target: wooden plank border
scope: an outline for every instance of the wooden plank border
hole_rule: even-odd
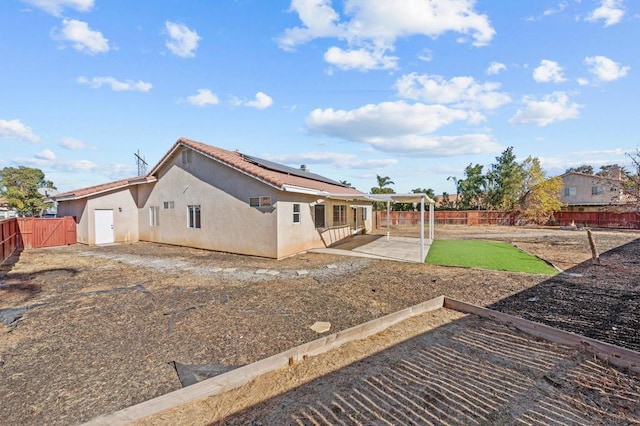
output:
[[[465,313],[473,314],[512,326],[526,333],[551,342],[577,346],[588,352],[593,354],[604,361],[621,368],[625,368],[640,373],[640,352],[635,351],[566,331],[496,311],[459,301],[445,296],[443,307]]]
[[[463,302],[443,296],[436,298],[307,343],[220,375],[110,414],[104,415],[89,421],[84,425],[127,425],[159,413],[211,396],[237,388],[259,376],[313,356],[327,352],[351,341],[367,338],[411,317],[444,308],[493,320],[500,323],[512,326],[523,332],[552,342],[577,346],[616,366],[640,372],[640,352],[634,351],[503,313]]]
[[[393,325],[411,317],[442,308],[445,300],[444,295],[396,312],[298,346],[280,353],[195,384],[107,415],[101,416],[89,421],[85,425],[127,425],[152,415],[160,413],[185,404],[240,387],[259,376],[302,360],[309,356],[315,356],[329,351],[351,341],[363,339],[378,333]]]

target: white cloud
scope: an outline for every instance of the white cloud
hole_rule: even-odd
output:
[[[475,0],[393,0],[348,0],[344,2],[343,17],[333,8],[331,0],[292,0],[290,10],[297,13],[302,25],[286,29],[277,41],[283,50],[292,50],[297,46],[318,38],[335,38],[346,42],[348,49],[334,47],[325,53],[325,60],[333,60],[336,65],[341,64],[343,69],[380,69],[395,68],[398,59],[385,54],[389,51],[393,51],[397,39],[419,35],[435,38],[449,32],[454,32],[471,37],[473,45],[480,46],[488,44],[496,33],[487,16],[474,11]]]
[[[454,77],[448,81],[439,76],[420,75],[413,73],[401,76],[396,82],[395,86],[400,97],[433,103],[452,104],[457,107],[464,108],[494,109],[512,101],[508,95],[497,91],[500,87],[500,83],[477,83],[473,77],[466,76]]]
[[[186,25],[169,21],[165,21],[165,28],[169,37],[169,38],[166,42],[166,47],[174,54],[181,57],[187,58],[195,56],[195,51],[198,47],[198,43],[202,39],[195,30],[189,29]]]
[[[555,122],[569,119],[578,118],[581,106],[576,103],[570,103],[568,96],[563,92],[556,92],[544,96],[540,101],[532,96],[526,96],[523,98],[524,108],[519,109],[513,117],[509,121],[510,124],[534,124],[540,127],[543,127]]]
[[[262,110],[270,107],[273,103],[273,99],[268,95],[263,92],[257,92],[254,100],[248,101],[244,101],[234,96],[231,101],[233,105],[238,106],[242,106],[254,108]]]
[[[0,138],[5,139],[17,139],[26,141],[36,143],[40,141],[40,137],[34,134],[31,128],[25,125],[18,119],[8,120],[0,119]]]
[[[73,150],[80,150],[87,149],[88,147],[85,142],[82,141],[72,137],[68,137],[66,136],[61,138],[61,142],[58,145],[66,149]]]
[[[108,41],[101,32],[92,30],[86,22],[73,19],[64,19],[62,22],[63,28],[59,31],[54,28],[52,35],[52,39],[70,43],[73,48],[83,53],[94,54],[108,52],[110,49]]]
[[[54,153],[50,150],[49,149],[45,149],[45,150],[35,154],[35,158],[39,159],[44,160],[52,161],[56,159],[56,157]]]
[[[485,118],[480,114],[470,111],[449,108],[442,105],[408,104],[402,101],[366,105],[350,111],[329,109],[316,109],[309,114],[306,120],[306,127],[311,134],[329,136],[351,141],[367,143],[379,150],[410,155],[440,156],[486,152],[494,152],[500,147],[490,136],[477,134],[457,136],[427,136],[440,128],[458,121],[477,122]]]
[[[399,161],[390,158],[384,159],[360,159],[359,155],[348,153],[326,152],[320,152],[314,151],[312,152],[282,155],[267,155],[264,157],[270,160],[287,164],[328,164],[341,169],[374,169],[382,167],[386,167],[396,165]]]
[[[153,87],[151,83],[140,81],[134,81],[130,80],[120,81],[111,76],[101,77],[94,77],[90,79],[83,76],[77,78],[77,82],[95,89],[100,88],[104,85],[109,85],[113,91],[131,91],[148,92]]]
[[[426,62],[431,62],[433,58],[433,52],[429,49],[424,48],[417,56],[419,60]]]
[[[69,8],[81,12],[87,12],[93,8],[94,4],[94,0],[21,0],[24,2],[40,9],[54,16],[60,16],[65,8]]]
[[[589,80],[585,78],[579,78],[578,77],[577,82],[580,86],[584,86],[589,85]]]
[[[607,27],[619,23],[622,19],[625,13],[623,6],[623,0],[602,0],[601,5],[585,18],[586,21],[595,23],[600,20],[604,20],[604,26]]]
[[[506,65],[502,63],[493,61],[495,62],[490,63],[489,67],[487,68],[486,73],[489,75],[495,75],[507,69]]]
[[[630,67],[621,65],[606,57],[602,56],[594,56],[590,57],[586,57],[584,62],[589,68],[589,72],[593,74],[598,80],[607,82],[616,80],[627,75]]]
[[[219,100],[216,94],[215,94],[208,89],[198,89],[196,95],[188,96],[187,99],[188,102],[193,105],[200,106],[215,105],[219,103]]]
[[[567,80],[563,77],[563,69],[557,62],[549,60],[543,59],[540,65],[534,69],[533,75],[533,79],[537,82],[550,82],[559,83]]]
[[[335,46],[328,49],[325,53],[324,58],[326,62],[343,70],[356,69],[362,70],[383,69],[396,69],[398,57],[385,55],[383,50],[370,51],[364,48],[349,50],[344,50]]]
[[[563,1],[558,4],[557,9],[550,8],[545,10],[543,13],[543,16],[549,16],[564,11],[568,5],[566,1]]]

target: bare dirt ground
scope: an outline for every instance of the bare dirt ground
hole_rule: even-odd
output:
[[[546,276],[454,268],[318,254],[305,254],[278,261],[147,243],[126,244],[101,247],[73,246],[23,251],[15,262],[0,270],[0,308],[30,307],[21,319],[11,326],[0,324],[0,418],[11,424],[74,424],[181,388],[171,361],[187,364],[217,363],[230,366],[246,364],[319,337],[309,327],[316,321],[330,321],[332,333],[444,294],[474,304],[483,305],[588,335],[624,346],[638,351],[638,253],[637,232],[594,232],[598,247],[603,253],[600,267],[583,262],[591,258],[585,232],[521,228],[437,227],[436,238],[483,238],[510,241],[522,248],[576,275]],[[392,235],[411,234],[413,230],[394,230]],[[591,311],[588,322],[579,316]],[[615,315],[608,314],[615,305]]]

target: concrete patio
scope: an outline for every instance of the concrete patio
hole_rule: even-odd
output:
[[[316,249],[310,250],[310,252],[321,253],[327,253],[341,255],[382,259],[407,262],[423,263],[425,260],[420,258],[420,239],[408,237],[387,237],[383,235],[355,235],[346,242],[329,248]],[[430,247],[430,241],[425,238],[425,259]]]

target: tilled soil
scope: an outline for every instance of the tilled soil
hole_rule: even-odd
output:
[[[631,331],[638,323],[637,306],[625,301],[637,298],[637,242],[602,255],[602,266],[579,265],[575,270],[583,276],[547,276],[435,266],[320,254],[305,254],[278,261],[147,243],[125,244],[100,247],[72,246],[24,251],[14,263],[0,271],[0,309],[12,307],[32,307],[12,326],[0,325],[0,417],[12,424],[73,424],[144,401],[181,387],[171,363],[243,365],[319,337],[309,328],[315,321],[329,321],[333,333],[443,294],[474,304],[489,306],[540,321],[557,321],[551,325],[573,324],[581,335],[602,326],[603,339],[635,349]],[[559,266],[575,266],[591,257],[583,231],[562,231],[545,229],[442,227],[435,237],[505,239]],[[593,298],[588,299],[588,288],[597,288],[611,299],[590,322],[573,320],[575,313],[595,304]],[[635,240],[638,234],[618,232],[594,232],[599,250],[604,251]],[[557,300],[577,300],[569,284],[585,289],[581,307],[553,309],[563,304]],[[617,317],[626,319],[612,326],[608,309],[617,301]],[[596,297],[597,303],[605,303],[607,297]]]

